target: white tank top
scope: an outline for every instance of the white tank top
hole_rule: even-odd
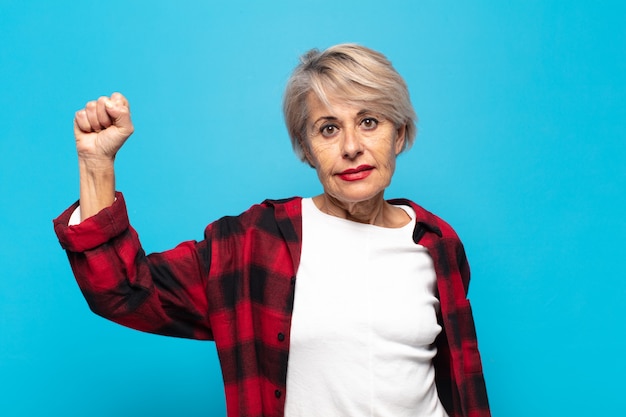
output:
[[[435,295],[436,279],[431,257],[423,246],[417,245],[411,240],[416,216],[410,207],[401,206],[413,218],[409,224],[401,228],[386,228],[349,221],[325,214],[318,210],[311,198],[302,200],[303,236],[301,262],[297,272],[287,379],[285,417],[375,416],[380,417],[418,416],[423,417],[447,417],[436,390],[432,360],[436,353],[434,342],[441,329],[436,318],[439,302]]]

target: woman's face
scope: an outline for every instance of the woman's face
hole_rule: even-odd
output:
[[[376,198],[382,198],[384,190],[390,183],[395,167],[396,156],[401,152],[404,142],[404,128],[397,129],[392,122],[366,108],[359,107],[329,98],[330,107],[324,104],[311,92],[307,99],[309,114],[307,122],[307,143],[303,144],[306,157],[316,170],[325,192],[331,197],[347,204],[363,202]]]

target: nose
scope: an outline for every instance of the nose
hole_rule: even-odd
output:
[[[348,159],[354,159],[359,156],[363,153],[363,149],[361,139],[356,131],[351,129],[344,130],[342,149],[342,154],[343,158]]]

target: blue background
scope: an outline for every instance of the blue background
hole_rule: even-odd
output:
[[[117,326],[89,313],[52,230],[51,220],[78,197],[77,165],[72,134],[72,116],[86,101],[119,90],[131,100],[136,132],[117,158],[118,187],[127,197],[131,219],[148,251],[163,251],[184,240],[201,238],[205,224],[225,214],[236,214],[262,199],[320,193],[315,172],[292,156],[280,109],[283,86],[299,55],[312,47],[324,48],[340,42],[357,42],[384,52],[407,80],[419,119],[417,144],[402,157],[387,197],[408,196],[448,220],[463,238],[473,270],[471,292],[493,415],[512,417],[623,415],[626,332],[624,323],[626,210],[626,3],[619,1],[364,1],[136,1],[0,0],[0,182],[3,200],[0,210],[0,416],[218,416],[226,414],[214,344],[148,335]]]

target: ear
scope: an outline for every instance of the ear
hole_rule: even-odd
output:
[[[396,156],[400,154],[404,148],[405,141],[406,139],[405,134],[406,136],[406,125],[403,125],[398,128],[396,132],[395,147],[395,152]]]

